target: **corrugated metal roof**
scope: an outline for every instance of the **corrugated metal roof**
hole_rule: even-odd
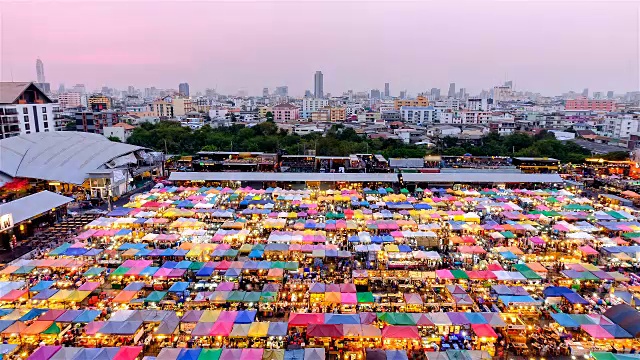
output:
[[[45,132],[18,136],[0,140],[0,171],[13,177],[32,178],[78,184],[82,184],[87,177],[87,173],[98,169],[113,159],[144,148],[142,147],[110,141],[102,135],[82,132]]]
[[[73,198],[67,197],[46,190],[41,192],[0,205],[0,215],[12,214],[14,225],[34,217],[45,212],[73,201]]]
[[[397,174],[391,173],[278,173],[256,172],[172,172],[169,179],[173,181],[250,181],[263,182],[267,181],[298,182],[314,181],[325,182],[381,182],[392,183],[398,181]],[[413,183],[562,183],[562,178],[556,174],[494,173],[402,173],[403,181]]]

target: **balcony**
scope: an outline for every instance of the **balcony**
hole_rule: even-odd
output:
[[[13,124],[19,124],[19,121],[17,116],[1,116],[0,119],[0,124],[4,125]]]

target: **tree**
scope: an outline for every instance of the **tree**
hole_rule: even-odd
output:
[[[614,152],[610,152],[602,156],[602,158],[606,160],[617,161],[621,161],[628,160],[630,156],[628,152],[626,151],[616,151]]]
[[[265,114],[266,116],[266,118],[268,122],[273,122],[274,120],[274,116],[272,112],[270,111],[269,111]]]
[[[121,139],[118,137],[114,136],[110,136],[107,138],[111,141],[116,142],[121,142]]]
[[[76,131],[77,127],[75,122],[67,122],[65,126],[65,131]]]

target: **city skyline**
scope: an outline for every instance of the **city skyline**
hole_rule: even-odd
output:
[[[16,35],[3,37],[1,71],[2,81],[35,81],[34,60],[40,57],[47,67],[47,81],[53,85],[83,83],[93,90],[105,86],[120,88],[135,87],[176,88],[179,83],[187,81],[193,93],[210,87],[229,94],[244,90],[251,94],[260,94],[264,87],[288,86],[290,95],[298,96],[313,88],[312,74],[319,69],[324,75],[324,93],[340,94],[349,89],[360,91],[380,88],[388,81],[394,89],[405,89],[413,95],[433,87],[444,89],[453,81],[471,95],[513,79],[516,88],[551,95],[588,88],[594,91],[636,92],[639,88],[638,35],[638,5],[629,3],[600,4],[587,2],[578,7],[566,3],[508,2],[487,11],[486,2],[452,6],[440,2],[391,4],[379,3],[361,4],[260,2],[256,3],[191,3],[187,8],[178,3],[152,4],[157,16],[141,26],[128,21],[144,14],[152,5],[148,3],[4,3],[0,7],[3,18],[1,32]],[[230,14],[215,23],[197,21],[198,17],[217,11]],[[322,41],[308,43],[299,40],[316,32],[314,25],[322,26]],[[227,25],[238,20],[261,29],[260,36],[252,29]],[[165,45],[179,39],[181,46],[173,51],[165,46],[153,46],[162,40]],[[100,47],[76,45],[90,42],[94,37],[106,42]],[[328,29],[322,19],[329,12],[336,21]],[[39,26],[25,30],[22,25],[28,18]],[[371,32],[371,25],[386,23],[384,31]],[[299,11],[310,14],[303,20],[291,15]],[[425,14],[433,31],[423,31]],[[76,28],[90,25],[92,32],[78,32]],[[224,47],[202,46],[202,41],[219,45],[223,41]],[[537,17],[545,18],[544,26],[530,20]],[[291,55],[275,55],[282,49],[289,49]],[[117,15],[119,26],[109,26]],[[370,57],[372,48],[379,53]],[[178,31],[183,26],[188,32]]]

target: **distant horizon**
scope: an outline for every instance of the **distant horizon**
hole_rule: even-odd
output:
[[[403,89],[413,96],[436,87],[446,96],[450,81],[473,96],[511,79],[515,89],[552,96],[588,88],[590,93],[613,91],[617,94],[640,90],[640,3],[562,2],[531,1],[523,2],[478,1],[442,2],[295,2],[273,1],[241,2],[32,2],[0,3],[0,32],[11,35],[0,38],[0,78],[4,81],[36,81],[36,58],[43,60],[46,80],[55,91],[62,82],[68,89],[78,83],[85,84],[88,90],[98,90],[103,86],[125,90],[130,86],[137,88],[177,89],[180,82],[189,82],[191,94],[213,87],[218,93],[234,95],[242,89],[252,96],[259,96],[265,86],[272,92],[278,86],[288,86],[290,96],[302,96],[307,89],[313,91],[314,71],[323,71],[324,92],[339,95],[348,90],[368,92],[372,89],[384,90],[384,83],[390,83],[391,95],[397,97]]]

